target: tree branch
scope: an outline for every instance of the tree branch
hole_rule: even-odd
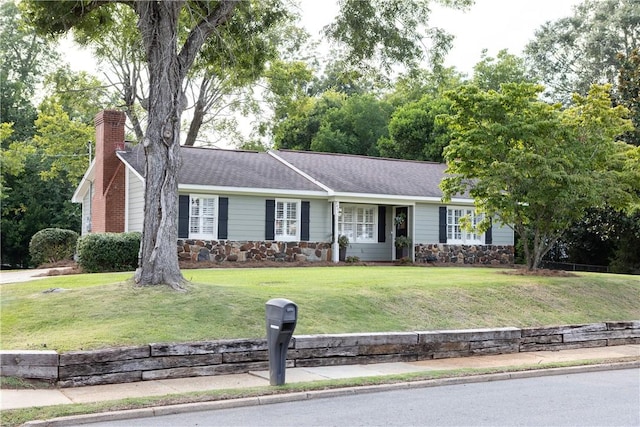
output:
[[[221,0],[213,11],[198,23],[190,33],[179,54],[178,59],[180,66],[180,76],[181,82],[185,77],[187,72],[193,63],[205,41],[217,28],[225,24],[233,14],[234,10],[238,3],[238,0]]]

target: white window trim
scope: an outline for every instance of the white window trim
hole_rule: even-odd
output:
[[[482,218],[482,215],[478,215],[473,207],[455,206],[447,206],[447,216],[446,214],[447,222],[446,226],[447,232],[447,244],[452,244],[475,245],[484,243],[484,234],[479,234],[475,232],[471,232],[460,229],[461,238],[459,239],[453,238],[454,234],[450,227],[460,224],[455,222],[450,223],[451,212],[455,210],[462,210],[464,214],[460,216],[463,217],[467,215],[471,215],[471,220],[474,225],[478,224]]]
[[[357,234],[357,215],[355,215],[352,223],[353,227],[353,236],[349,236],[349,243],[364,244],[371,244],[378,243],[378,210],[377,205],[357,204],[351,204],[341,203],[339,208],[342,210],[346,208],[367,209],[373,209],[373,236],[369,239],[358,239]],[[338,213],[338,218],[337,218],[339,233],[340,235],[343,228],[344,222],[340,221],[340,213]]]
[[[300,237],[301,227],[301,199],[276,199],[274,209],[275,209],[274,216],[274,239],[277,241],[299,241]],[[296,234],[294,235],[278,234],[278,230],[277,223],[279,220],[290,221],[286,219],[278,218],[278,203],[295,204],[296,206],[296,216],[295,220],[296,226]],[[286,226],[283,226],[283,230],[286,230]]]
[[[188,221],[189,238],[194,239],[213,240],[217,239],[218,231],[218,226],[219,204],[218,196],[209,194],[189,194],[189,217]],[[205,233],[192,233],[191,230],[191,206],[193,198],[208,199],[214,199],[213,230],[211,234]],[[200,227],[202,227],[202,222],[200,222]]]

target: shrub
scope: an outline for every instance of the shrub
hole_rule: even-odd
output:
[[[360,258],[356,256],[349,256],[348,258],[347,256],[345,262],[351,264],[360,262]]]
[[[85,272],[104,272],[125,271],[136,270],[138,263],[138,255],[140,244],[141,234],[137,232],[130,232],[128,233],[102,233],[88,234],[81,237],[78,241],[78,246],[77,250],[79,259],[78,262]]]
[[[30,240],[29,251],[32,263],[37,266],[46,263],[53,263],[65,260],[71,260],[74,254],[78,237],[78,233],[72,230],[53,228],[46,228],[35,233]]]

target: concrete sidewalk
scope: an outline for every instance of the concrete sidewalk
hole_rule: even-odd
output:
[[[640,344],[554,351],[466,357],[459,358],[361,365],[328,366],[305,368],[290,368],[286,370],[286,382],[291,383],[387,375],[468,368],[494,368],[518,366],[532,366],[551,363],[589,361],[595,360],[612,361],[635,358],[635,363],[626,363],[626,367],[640,367]],[[264,386],[269,386],[269,371],[257,371],[244,374],[226,375],[147,381],[130,383],[57,389],[19,390],[0,390],[0,410],[52,405],[97,402],[136,397],[159,396],[188,392]],[[535,371],[527,373],[532,376],[543,375],[543,371]],[[566,373],[575,369],[567,368]],[[278,398],[286,400],[286,395]]]

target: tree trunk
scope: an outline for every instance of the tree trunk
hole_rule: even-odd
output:
[[[182,84],[205,40],[231,17],[238,1],[232,0],[223,0],[191,30],[181,50],[177,50],[179,14],[186,1],[138,1],[130,3],[139,16],[138,25],[142,38],[149,70],[149,90],[148,123],[143,142],[146,160],[144,221],[139,258],[139,265],[135,275],[135,282],[141,285],[153,285],[166,284],[181,291],[185,282],[180,270],[177,256],[178,218],[178,175],[181,167],[180,144],[180,122],[185,100]]]
[[[183,110],[180,66],[175,44],[175,38],[180,7],[179,2],[139,2],[138,7],[140,19],[139,24],[146,48],[150,82],[149,95],[148,123],[143,142],[146,158],[144,221],[138,268],[135,277],[136,284],[145,285],[166,284],[180,290],[185,281],[180,271],[177,254],[178,178],[181,163],[180,152],[180,119]]]

